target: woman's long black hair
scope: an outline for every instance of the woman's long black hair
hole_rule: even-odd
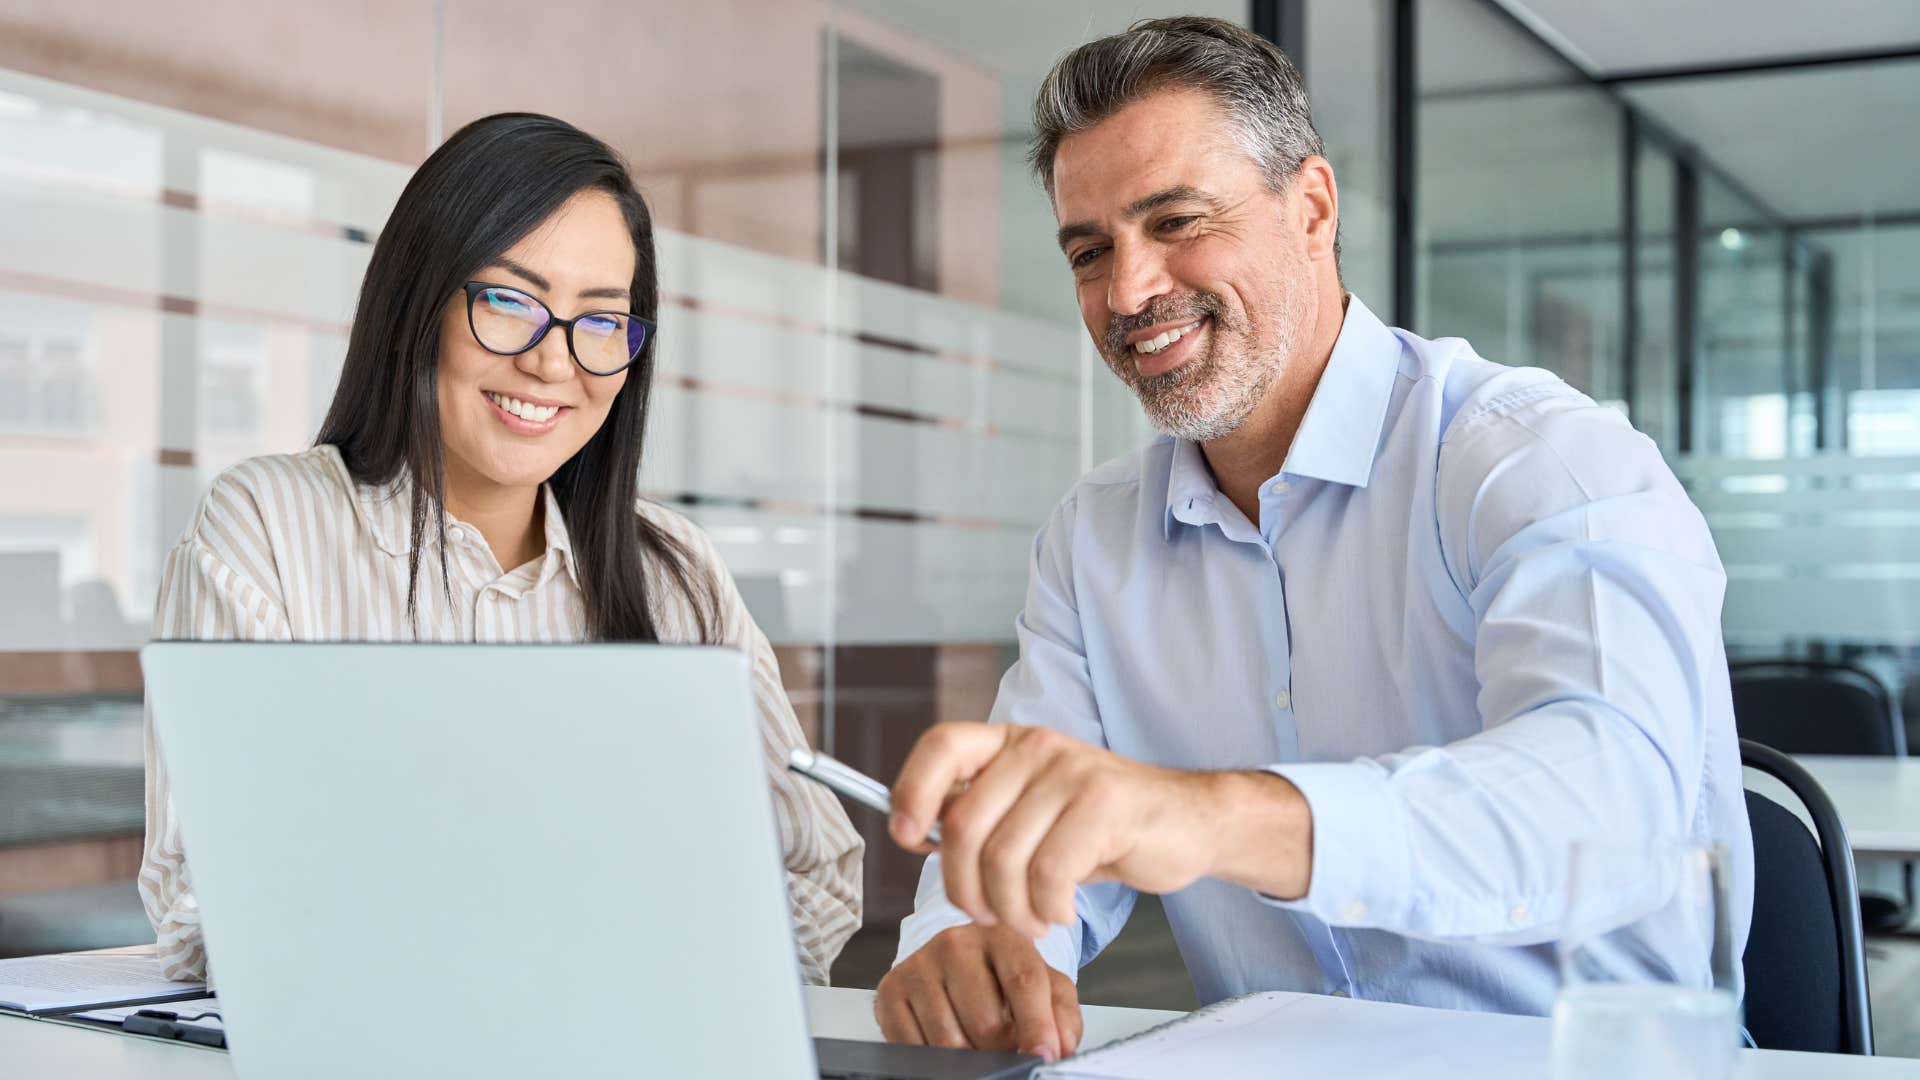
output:
[[[386,485],[405,475],[413,480],[408,612],[414,616],[422,542],[431,527],[439,535],[442,577],[445,581],[444,460],[437,387],[442,312],[464,284],[581,191],[602,190],[614,198],[626,219],[636,256],[631,292],[633,312],[653,320],[658,310],[657,275],[650,214],[619,155],[602,141],[554,117],[511,112],[482,118],[462,128],[433,153],[410,179],[374,247],[361,290],[340,383],[316,442],[335,445],[357,482]],[[685,593],[703,641],[712,639],[718,621],[711,589],[698,583],[687,547],[636,512],[637,482],[653,373],[654,343],[648,340],[598,432],[549,479],[569,534],[584,595],[588,635],[593,640],[655,641],[660,639],[644,567],[655,561]]]

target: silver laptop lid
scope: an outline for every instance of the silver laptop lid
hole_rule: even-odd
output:
[[[141,657],[237,1074],[244,1080],[356,1076],[568,1077],[717,1075],[813,1077],[782,869],[744,655],[725,648],[626,645],[420,645],[179,642],[149,644]]]

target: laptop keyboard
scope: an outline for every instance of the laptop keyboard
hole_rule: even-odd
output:
[[[1024,1079],[1043,1062],[1037,1057],[1005,1053],[895,1045],[873,1042],[817,1038],[813,1039],[820,1080],[1001,1080]]]

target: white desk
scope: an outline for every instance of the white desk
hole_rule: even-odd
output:
[[[234,1080],[229,1057],[216,1051],[9,1016],[0,1016],[0,1076],[28,1078],[84,1077],[88,1080]],[[1920,1059],[1872,1058],[1746,1050],[1742,1055],[1741,1080],[1883,1080],[1894,1077],[1920,1078]],[[809,987],[806,994],[811,1029],[816,1036],[878,1039],[878,1030],[871,1011],[872,991]],[[1178,1014],[1157,1011],[1089,1006],[1085,1008],[1085,1044],[1089,1047],[1163,1023]],[[1498,1063],[1488,1074],[1544,1076],[1545,1062],[1535,1066],[1508,1061]],[[1525,1021],[1540,1025],[1543,1053],[1546,1020]]]
[[[1855,853],[1920,857],[1920,758],[1795,755],[1794,760],[1812,774],[1834,802],[1848,834],[1849,842]]]

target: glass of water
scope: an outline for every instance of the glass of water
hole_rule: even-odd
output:
[[[1637,1080],[1725,1080],[1733,1074],[1739,1042],[1739,989],[1722,849],[1671,843],[1599,840],[1576,843],[1569,856],[1566,922],[1557,947],[1561,984],[1552,1019],[1553,1080],[1596,1080],[1631,1076]]]

